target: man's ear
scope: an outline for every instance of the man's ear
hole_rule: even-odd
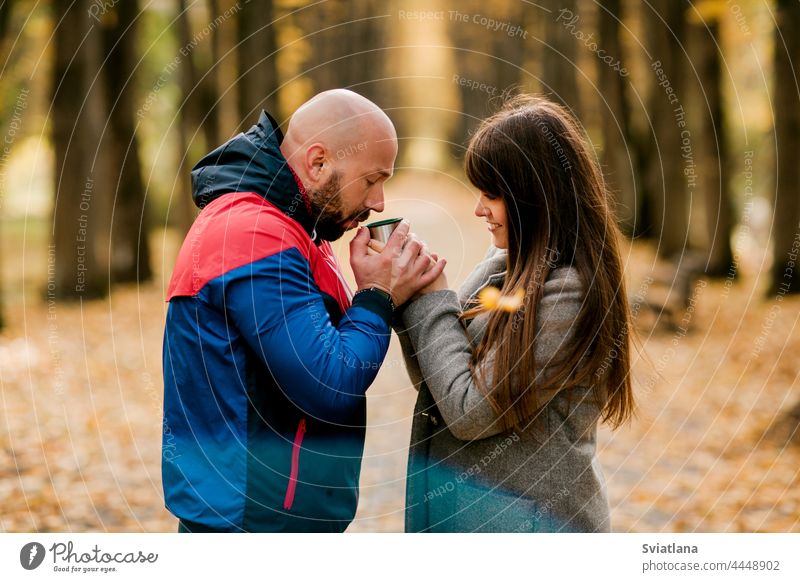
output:
[[[310,181],[317,183],[324,182],[329,171],[329,160],[327,155],[327,151],[324,145],[320,143],[315,143],[307,148],[304,160],[307,174]]]

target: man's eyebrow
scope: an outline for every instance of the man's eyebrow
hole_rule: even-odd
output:
[[[388,179],[389,178],[393,175],[391,171],[385,170],[374,170],[367,175],[370,175],[379,174],[380,176]]]

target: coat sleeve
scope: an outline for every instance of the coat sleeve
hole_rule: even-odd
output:
[[[391,308],[387,300],[376,293],[366,292],[357,295],[337,327],[332,323],[320,291],[314,281],[307,261],[297,249],[292,248],[237,269],[227,277],[223,300],[226,317],[247,344],[267,366],[278,384],[293,403],[309,414],[330,422],[345,422],[363,401],[367,389],[373,381],[389,347]]]
[[[501,432],[499,420],[489,401],[480,390],[469,368],[473,348],[459,317],[461,307],[454,291],[444,290],[423,295],[406,308],[403,318],[413,356],[447,426],[456,438],[467,441],[491,437]],[[536,362],[544,370],[571,338],[572,323],[577,316],[582,302],[581,284],[576,274],[564,274],[562,269],[562,276],[551,278],[546,284],[537,319]],[[493,356],[491,352],[479,365],[479,373],[483,373],[488,385],[492,385]],[[543,406],[559,391],[554,387],[543,390],[541,401]],[[536,372],[540,378],[547,376]]]

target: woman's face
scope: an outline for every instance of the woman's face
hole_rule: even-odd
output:
[[[487,223],[487,227],[492,236],[494,245],[498,248],[504,249],[508,247],[507,214],[505,203],[502,198],[492,198],[482,191],[475,209],[475,215],[484,219]]]

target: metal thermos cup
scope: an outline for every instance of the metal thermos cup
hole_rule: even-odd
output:
[[[392,233],[402,220],[402,218],[392,218],[371,223],[366,225],[370,232],[370,235],[372,239],[379,241],[385,244]]]

